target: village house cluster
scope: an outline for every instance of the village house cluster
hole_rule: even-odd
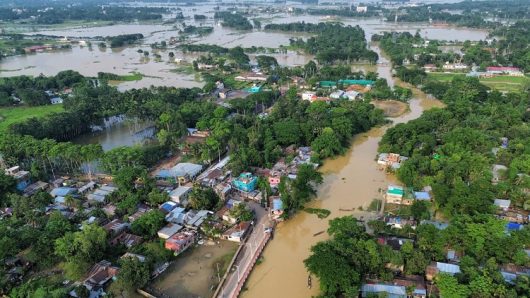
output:
[[[419,220],[410,215],[401,215],[403,210],[407,209],[416,202],[426,202],[429,207],[436,199],[433,195],[432,188],[427,186],[420,190],[415,190],[411,188],[395,185],[389,185],[383,193],[383,198],[381,206],[382,216],[376,221],[381,221],[387,229],[385,236],[380,236],[376,239],[380,245],[389,245],[393,250],[400,251],[402,246],[408,243],[415,245],[415,240],[405,231],[415,231],[419,225],[433,225],[436,229],[441,230],[447,229],[450,223],[439,220]],[[362,297],[369,297],[373,295],[388,295],[392,297],[404,297],[425,298],[438,291],[432,280],[440,273],[454,275],[461,272],[460,261],[464,254],[456,247],[447,246],[445,252],[445,262],[433,262],[426,267],[425,276],[403,275],[404,265],[387,264],[387,268],[397,273],[397,277],[390,282],[367,279],[360,292]],[[510,199],[502,198],[492,199],[497,218],[505,221],[505,233],[508,234],[514,231],[520,230],[530,222],[530,206],[519,207],[514,205]],[[514,284],[518,276],[530,276],[530,268],[514,264],[508,264],[499,267],[499,272],[507,283]],[[385,169],[397,170],[408,158],[392,153],[380,153],[376,162]],[[508,167],[501,164],[494,164],[492,168],[492,184],[499,184],[505,179]],[[493,148],[492,152],[495,156],[501,150],[507,149],[509,145],[509,139],[502,137],[499,143],[499,147]],[[529,179],[523,174],[518,174],[519,179]],[[522,189],[523,193],[530,194],[530,189]],[[439,159],[442,157],[434,153],[433,159]],[[530,249],[524,250],[530,257]],[[407,289],[414,288],[412,293]]]
[[[306,91],[302,91],[299,95],[302,99],[310,102],[321,101],[329,102],[332,101],[342,99],[353,101],[362,99],[364,94],[370,91],[372,86],[376,82],[369,80],[359,80],[347,79],[349,80],[329,81],[320,81],[315,88]],[[304,84],[297,80],[296,85]],[[303,89],[309,89],[306,85]],[[296,82],[294,78],[292,82]]]
[[[159,189],[167,193],[169,200],[161,204],[157,209],[164,214],[166,225],[157,232],[157,236],[164,242],[164,247],[178,256],[195,245],[205,243],[211,237],[224,240],[243,243],[254,228],[254,208],[264,208],[268,231],[274,222],[283,220],[284,208],[277,188],[282,179],[296,179],[298,167],[303,164],[318,165],[311,162],[312,153],[310,147],[300,147],[290,146],[284,150],[291,161],[280,160],[270,169],[254,168],[235,176],[226,168],[229,156],[207,168],[202,165],[184,162],[179,163],[167,169],[161,169],[153,173]],[[46,213],[59,212],[69,219],[81,214],[90,214],[96,208],[101,208],[106,217],[90,216],[77,228],[81,229],[88,224],[101,226],[107,233],[109,246],[122,246],[129,250],[145,241],[143,237],[134,233],[130,228],[133,223],[154,208],[142,203],[137,206],[135,212],[126,217],[120,217],[116,214],[117,206],[109,200],[119,189],[112,182],[92,181],[84,181],[68,177],[60,177],[50,182],[32,181],[28,172],[16,167],[5,169],[5,174],[15,178],[18,190],[28,196],[40,191],[47,191],[53,199],[53,203],[46,207]],[[106,260],[102,260],[92,266],[80,284],[84,285],[95,298],[103,295],[109,283],[117,278],[119,267]],[[219,196],[223,206],[217,210],[196,210],[190,207],[190,195],[196,187],[210,188]],[[272,188],[272,194],[261,193],[258,183],[259,179],[266,180]],[[241,221],[233,211],[242,209],[249,211],[250,217]],[[151,276],[155,277],[170,265],[165,263],[157,265]],[[189,136],[202,137],[208,133],[190,129]],[[122,257],[135,257],[143,261],[146,256],[136,255],[129,251]],[[0,216],[10,216],[10,210],[1,210]],[[12,278],[22,278],[22,276],[13,274]],[[210,232],[206,236],[205,228]]]

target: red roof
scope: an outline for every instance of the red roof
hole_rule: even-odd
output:
[[[520,69],[516,67],[500,67],[494,66],[492,67],[487,67],[487,71],[520,71]]]

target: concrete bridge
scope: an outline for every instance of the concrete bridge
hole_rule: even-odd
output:
[[[266,245],[272,236],[272,228],[269,227],[268,217],[264,214],[258,214],[267,212],[260,207],[256,208],[252,208],[255,210],[257,217],[253,230],[234,258],[233,262],[229,267],[225,278],[214,295],[217,298],[236,298],[240,293],[244,284]]]

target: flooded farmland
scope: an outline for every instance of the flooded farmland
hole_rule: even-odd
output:
[[[27,32],[27,34],[42,34],[80,39],[113,36],[123,34],[142,33],[145,37],[142,44],[118,49],[98,48],[96,41],[91,47],[74,45],[72,49],[18,56],[7,57],[0,62],[0,77],[23,75],[54,75],[60,71],[69,69],[77,71],[86,76],[96,76],[98,72],[110,72],[122,75],[138,72],[144,75],[142,80],[119,83],[120,90],[153,86],[200,87],[204,85],[199,76],[193,73],[178,71],[181,66],[168,57],[170,51],[174,52],[176,58],[182,59],[183,63],[188,65],[196,58],[198,54],[186,54],[171,46],[164,50],[152,49],[150,45],[156,42],[167,41],[172,37],[178,37],[181,26],[178,22],[174,24],[122,24],[94,27],[77,27],[62,29]],[[260,30],[240,31],[223,27],[213,19],[213,12],[210,6],[202,6],[184,7],[182,11],[186,18],[183,22],[189,25],[214,27],[213,32],[205,36],[192,38],[187,42],[217,45],[230,48],[237,46],[275,48],[289,45],[290,38],[308,38],[309,34],[271,32]],[[419,30],[420,34],[426,38],[463,41],[468,40],[481,40],[486,38],[487,31],[473,29],[435,26],[431,24],[418,24],[390,23],[378,18],[361,19],[347,18],[335,19],[347,25],[357,25],[363,28],[368,40],[375,34],[385,31],[407,31],[413,33]],[[292,15],[285,13],[270,15],[257,13],[256,18],[261,18],[263,27],[269,23],[312,22],[327,21],[323,17],[305,15]],[[280,64],[286,66],[304,65],[313,57],[292,51],[282,54],[273,54]],[[152,54],[147,58],[137,51],[140,49],[161,55],[161,59],[154,59]],[[192,14],[206,14],[209,18],[204,21],[193,21]]]

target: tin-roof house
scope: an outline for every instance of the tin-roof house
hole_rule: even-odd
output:
[[[196,232],[192,230],[187,230],[185,231],[179,232],[175,234],[169,238],[165,241],[165,248],[174,251],[175,256],[176,256],[183,252],[187,249],[195,242],[196,236]]]
[[[183,228],[181,225],[169,223],[169,224],[157,232],[157,234],[160,238],[164,239],[168,239],[169,238],[175,234]]]
[[[240,222],[229,229],[222,234],[222,238],[228,240],[228,241],[239,242],[243,241],[245,237],[246,237],[251,225],[250,222]]]
[[[404,188],[399,186],[389,185],[385,197],[386,203],[395,204],[401,204],[404,194]]]
[[[89,272],[84,282],[85,287],[90,290],[103,287],[105,286],[105,284],[115,277],[119,273],[119,268],[115,267],[108,261],[103,260],[93,265]]]
[[[494,205],[499,208],[506,211],[507,210],[510,208],[511,201],[509,200],[499,199],[495,199],[494,201]]]
[[[454,275],[458,273],[460,273],[460,266],[458,265],[446,263],[438,262],[432,262],[426,269],[426,279],[430,281],[432,281],[437,274],[441,273],[445,273],[450,275]]]
[[[21,170],[19,166],[15,166],[4,170],[5,171],[5,175],[13,177],[16,181],[16,186],[17,190],[22,191],[30,184],[30,175],[29,171],[27,171]]]
[[[169,195],[172,201],[177,203],[184,207],[188,205],[188,196],[191,192],[192,191],[192,187],[184,186],[179,186],[179,187],[170,192]]]
[[[361,297],[378,297],[399,298],[406,298],[407,294],[406,287],[396,285],[379,283],[377,284],[363,284],[361,288]]]
[[[164,169],[159,171],[155,176],[158,180],[167,180],[175,182],[182,184],[192,180],[202,171],[202,165],[190,163],[180,163],[168,170]]]

